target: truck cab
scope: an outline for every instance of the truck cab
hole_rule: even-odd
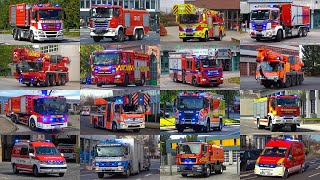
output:
[[[13,174],[18,174],[20,171],[33,172],[34,176],[38,177],[41,174],[59,174],[60,177],[63,177],[67,170],[67,164],[63,154],[58,151],[54,144],[47,140],[45,141],[32,141],[16,140],[14,146],[12,150],[11,159],[11,163],[13,170]]]

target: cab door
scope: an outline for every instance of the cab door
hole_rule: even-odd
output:
[[[27,169],[32,171],[33,165],[31,164],[31,160],[29,156],[29,146],[25,144],[23,145],[22,146],[20,152],[20,158],[18,159],[17,160],[19,164],[17,164],[17,166],[18,168]]]
[[[285,163],[285,165],[284,163],[286,169],[292,169],[294,167],[295,163],[295,159],[293,155],[293,145],[291,145],[287,156],[286,155]],[[293,171],[295,170],[291,170],[290,173]]]
[[[212,16],[208,16],[207,20],[208,30],[209,34],[208,32],[209,36],[209,37],[213,37],[214,36],[213,32],[214,34],[213,29],[213,18],[212,20],[213,17]]]
[[[105,128],[110,129],[112,129],[112,121],[113,123],[112,113],[114,112],[113,108],[114,110],[113,106],[115,105],[112,103],[108,103],[107,107],[106,108],[106,113],[104,117],[105,117]]]
[[[187,83],[191,83],[192,81],[192,77],[194,72],[193,71],[193,61],[191,59],[187,59],[186,62],[186,81]]]

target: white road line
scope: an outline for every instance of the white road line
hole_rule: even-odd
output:
[[[150,173],[145,175],[147,177],[153,174]]]
[[[318,173],[308,176],[310,178],[314,176],[320,175],[320,173]]]
[[[317,170],[320,169],[320,166],[316,168]]]

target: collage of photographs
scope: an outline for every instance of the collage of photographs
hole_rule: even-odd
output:
[[[320,0],[0,0],[0,180],[30,180],[34,179],[71,180],[123,179],[144,180],[213,179],[226,180],[269,180],[273,179],[320,180]]]

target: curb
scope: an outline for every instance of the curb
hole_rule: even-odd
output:
[[[231,38],[231,41],[235,42],[240,43],[240,40],[235,38]]]
[[[160,127],[160,123],[155,125],[151,124],[147,124],[146,122],[145,126],[146,128],[155,129],[159,129]]]
[[[14,125],[15,129],[14,127],[14,131],[10,132],[11,133],[16,132],[18,129],[17,125],[10,120],[8,120],[6,116],[4,117],[2,116],[0,117],[6,120],[13,125]]]

